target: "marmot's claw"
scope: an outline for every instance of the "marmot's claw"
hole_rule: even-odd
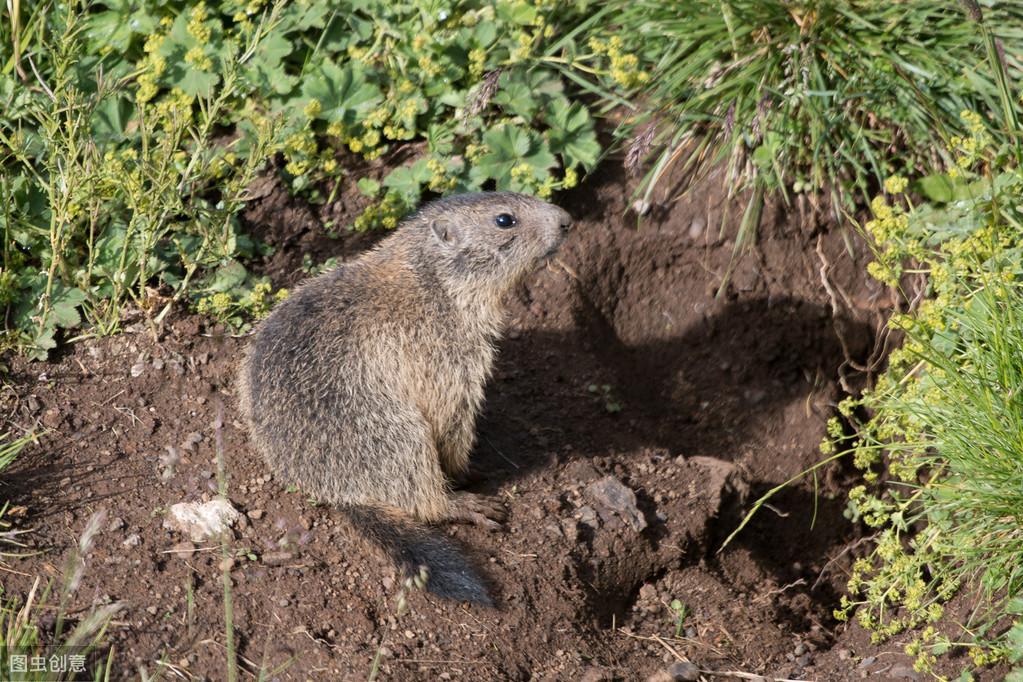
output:
[[[452,503],[451,520],[475,524],[491,530],[498,530],[507,518],[507,512],[499,498],[462,492],[452,496]]]

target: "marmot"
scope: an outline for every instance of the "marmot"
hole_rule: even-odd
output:
[[[520,279],[556,253],[572,222],[567,211],[529,196],[499,191],[450,196],[425,205],[378,245],[364,255],[304,283],[259,325],[240,368],[239,399],[254,445],[282,479],[338,507],[360,533],[385,551],[407,576],[426,566],[430,575],[426,588],[443,597],[489,604],[488,593],[476,572],[448,540],[424,524],[442,521],[468,521],[494,527],[505,515],[496,499],[449,491],[449,480],[465,472],[475,439],[475,426],[503,324],[503,299]]]

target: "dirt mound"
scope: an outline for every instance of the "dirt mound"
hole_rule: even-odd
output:
[[[725,201],[709,190],[656,210],[638,228],[627,207],[621,176],[593,180],[563,202],[579,219],[558,266],[539,272],[518,290],[479,432],[471,490],[504,498],[511,518],[500,533],[460,526],[447,529],[483,568],[499,606],[491,610],[443,602],[418,592],[409,595],[410,610],[399,617],[394,601],[402,587],[387,564],[347,535],[339,514],[279,485],[250,449],[233,405],[233,371],[244,342],[183,313],[154,337],[148,332],[74,344],[53,364],[16,363],[4,400],[13,425],[49,429],[8,475],[3,494],[28,507],[33,541],[44,553],[14,562],[3,589],[25,593],[34,575],[54,576],[93,512],[107,514],[71,610],[119,600],[126,607],[111,633],[125,678],[142,664],[152,672],[161,658],[191,679],[224,678],[224,614],[219,551],[213,543],[195,544],[163,525],[164,511],[175,502],[210,499],[217,488],[214,417],[224,405],[223,445],[229,477],[229,500],[246,515],[234,532],[234,621],[245,666],[279,668],[280,679],[365,679],[378,652],[385,679],[640,679],[683,654],[707,667],[836,680],[835,633],[830,613],[849,553],[828,564],[859,532],[843,519],[845,471],[828,469],[816,497],[808,486],[795,486],[775,499],[724,553],[716,552],[754,497],[816,461],[826,421],[841,394],[836,379],[848,353],[861,359],[871,350],[876,292],[861,279],[864,253],[846,247],[843,233],[770,208],[756,249],[739,262],[722,296],[714,296],[731,259],[732,243],[719,235]],[[318,225],[329,208],[312,211],[273,188],[247,215],[278,249],[263,266],[278,282],[291,284],[306,253],[315,261],[356,253],[375,237],[324,239]],[[680,624],[669,605],[678,598],[689,613]],[[829,295],[820,278],[824,261],[834,293]]]

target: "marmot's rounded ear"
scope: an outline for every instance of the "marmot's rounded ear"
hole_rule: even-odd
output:
[[[430,222],[430,228],[433,235],[443,246],[454,247],[459,245],[463,238],[463,231],[452,222],[443,218],[439,218]]]

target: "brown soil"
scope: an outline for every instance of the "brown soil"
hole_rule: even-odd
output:
[[[225,622],[220,550],[212,543],[190,549],[184,537],[163,527],[164,510],[176,502],[212,499],[217,487],[215,416],[224,406],[223,444],[231,503],[248,514],[231,543],[234,624],[244,669],[284,667],[275,676],[290,680],[366,679],[380,649],[380,679],[559,680],[643,679],[683,655],[707,670],[734,670],[805,679],[895,678],[908,671],[896,645],[869,647],[861,630],[836,623],[830,615],[862,531],[842,517],[851,473],[837,465],[823,471],[816,496],[808,480],[784,490],[722,553],[718,547],[759,494],[817,461],[826,421],[842,394],[836,378],[847,351],[861,361],[872,349],[879,295],[863,278],[864,250],[854,238],[777,207],[768,208],[757,248],[739,263],[722,297],[714,297],[731,257],[732,242],[718,237],[725,203],[711,184],[651,213],[637,228],[623,177],[611,174],[562,199],[578,220],[558,267],[539,272],[518,289],[479,431],[475,462],[481,476],[468,489],[502,497],[510,519],[499,533],[461,526],[446,529],[487,573],[498,608],[467,607],[413,591],[407,612],[399,615],[395,599],[401,588],[393,569],[359,542],[348,540],[339,514],[279,485],[251,450],[233,405],[233,370],[245,342],[183,311],[155,334],[146,331],[70,345],[48,365],[16,362],[4,398],[11,428],[48,429],[8,474],[1,496],[25,506],[36,556],[8,562],[4,592],[25,595],[35,575],[56,579],[92,514],[106,513],[70,608],[76,613],[110,601],[125,605],[110,632],[123,678],[158,669],[162,657],[182,679],[225,679]],[[344,196],[329,206],[309,207],[274,187],[247,211],[253,233],[278,248],[262,266],[281,285],[300,280],[302,259],[352,255],[373,242],[374,235],[323,236],[322,221],[343,223],[358,211],[357,198]],[[588,485],[610,474],[632,489],[648,526],[640,532],[601,507]],[[830,264],[840,320],[822,283],[818,246]],[[669,606],[676,598],[690,611],[678,632]],[[731,235],[742,206],[735,204],[723,232]]]

